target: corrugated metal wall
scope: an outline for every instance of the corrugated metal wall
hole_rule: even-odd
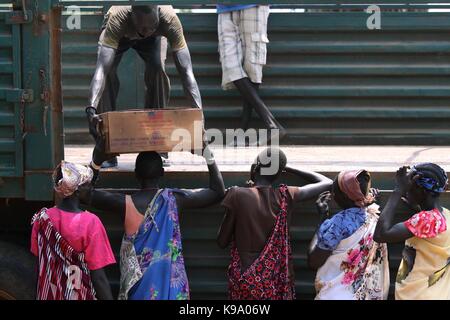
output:
[[[381,14],[381,30],[367,30],[366,25],[367,13],[335,12],[330,13],[273,13],[269,19],[269,33],[268,62],[261,94],[274,113],[289,130],[291,142],[301,144],[403,143],[416,144],[444,144],[449,141],[450,131],[447,124],[450,116],[450,54],[450,13],[405,12],[401,13],[389,12]],[[216,14],[180,14],[192,56],[195,72],[204,101],[207,127],[233,128],[240,115],[241,99],[236,91],[225,92],[220,89],[221,72],[217,50]],[[83,109],[87,102],[88,87],[94,69],[98,30],[102,17],[98,15],[82,16],[82,31],[63,31],[63,85],[66,137],[68,143],[89,141]],[[131,51],[123,60],[119,72],[123,83],[118,103],[124,107],[143,107],[143,64]],[[186,105],[174,65],[169,62],[167,67],[173,86],[171,103],[174,107]]]
[[[21,56],[20,25],[11,24],[6,22],[10,16],[8,12],[1,12],[0,15],[0,177],[16,177],[21,176],[23,171],[22,148],[22,131],[20,126],[21,112],[19,101],[20,101],[21,75],[21,66],[20,62]]]

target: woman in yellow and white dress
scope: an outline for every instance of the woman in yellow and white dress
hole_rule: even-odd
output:
[[[402,167],[397,171],[395,188],[380,216],[374,235],[375,241],[388,243],[405,241],[405,247],[403,251],[403,257],[397,275],[395,287],[395,297],[399,300],[450,300],[450,232],[448,225],[450,218],[450,211],[439,204],[439,195],[446,190],[448,182],[447,173],[439,166],[432,163],[424,163],[411,167]],[[418,212],[406,221],[394,224],[393,220],[398,203],[402,200],[402,196],[412,206],[418,208]]]

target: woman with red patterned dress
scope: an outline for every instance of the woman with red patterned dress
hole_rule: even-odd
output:
[[[221,205],[225,207],[225,216],[220,228],[217,241],[220,247],[224,248],[231,244],[231,261],[228,269],[229,285],[229,298],[233,300],[290,300],[295,298],[294,277],[290,242],[289,229],[291,214],[294,204],[310,199],[331,188],[332,181],[323,175],[313,172],[294,169],[286,166],[287,162],[285,154],[277,148],[271,147],[260,153],[251,168],[251,187],[236,187],[229,189]],[[305,180],[309,183],[301,187],[282,184],[277,187],[272,186],[284,171],[295,175],[301,180]]]

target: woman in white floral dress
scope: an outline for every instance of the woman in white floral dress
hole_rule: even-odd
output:
[[[333,196],[336,203],[343,209],[321,223],[312,241],[308,255],[308,263],[310,267],[317,270],[315,285],[317,300],[376,300],[387,299],[389,287],[389,273],[387,251],[386,245],[376,243],[373,239],[373,234],[378,220],[379,206],[374,203],[376,190],[370,188],[370,174],[364,170],[342,171],[334,181],[332,194],[322,194],[317,201],[319,210],[323,213],[328,213],[328,203]]]

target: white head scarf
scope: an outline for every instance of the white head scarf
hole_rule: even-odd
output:
[[[93,177],[93,173],[92,169],[86,166],[81,165],[64,161],[63,160],[53,173],[54,189],[56,192],[64,197],[68,197],[72,195],[83,184],[91,182]],[[56,181],[57,172],[59,168],[61,168],[62,178],[58,181]]]

